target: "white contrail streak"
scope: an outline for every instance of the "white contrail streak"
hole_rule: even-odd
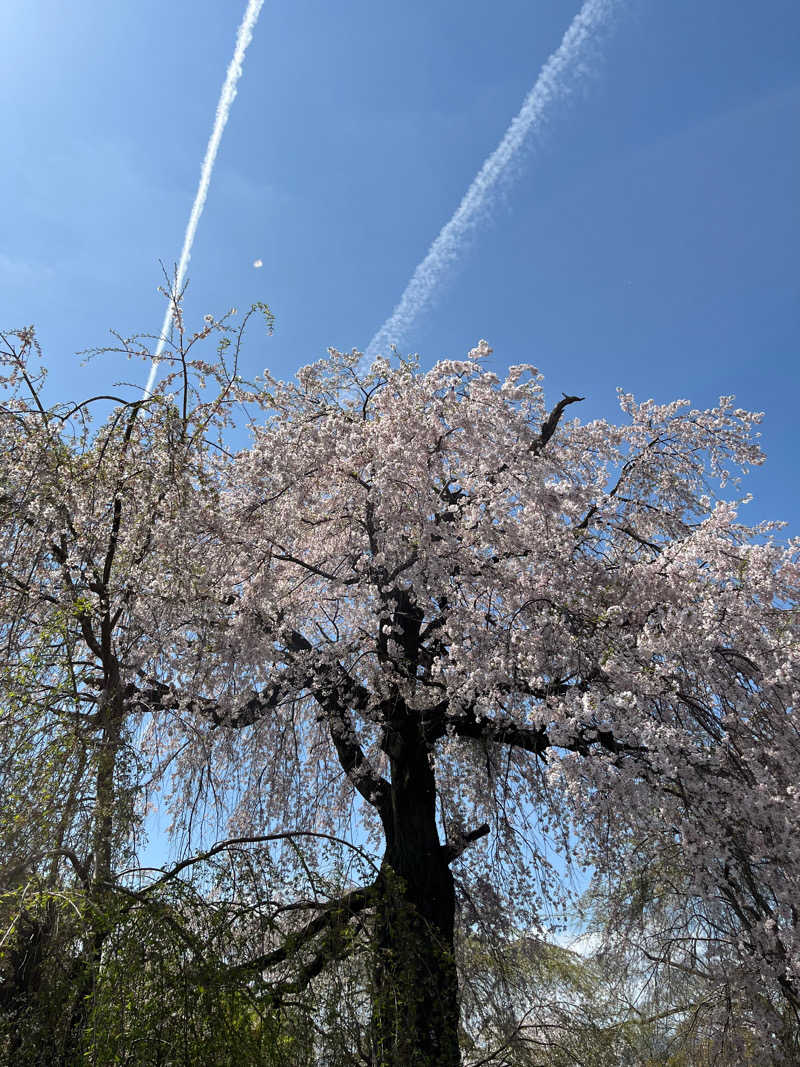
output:
[[[223,133],[234,100],[237,94],[237,85],[243,71],[243,63],[247,48],[250,43],[264,0],[248,0],[246,11],[237,33],[234,53],[228,68],[217,106],[214,124],[202,164],[198,187],[185,233],[182,249],[175,280],[175,292],[180,294],[190,258],[192,247],[209,188],[213,169]],[[168,337],[173,315],[173,305],[169,301],[144,393],[145,399],[150,395],[161,355]]]
[[[365,356],[372,358],[388,349],[391,344],[399,344],[421,312],[430,305],[436,288],[463,250],[465,242],[481,216],[490,205],[499,181],[507,172],[529,134],[544,123],[549,108],[558,100],[564,97],[591,72],[589,59],[598,34],[619,5],[619,0],[586,0],[566,32],[559,47],[546,61],[537,80],[495,151],[486,159],[451,219],[444,226],[415,270],[397,306],[369,343]]]

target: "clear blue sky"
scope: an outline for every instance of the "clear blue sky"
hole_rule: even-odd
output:
[[[616,385],[663,401],[681,395],[702,406],[731,391],[743,406],[767,410],[764,437],[770,460],[748,483],[757,496],[744,518],[784,517],[799,534],[798,253],[800,235],[800,6],[796,0],[628,0],[587,91],[555,112],[544,139],[528,156],[429,314],[416,325],[405,346],[430,363],[441,356],[459,357],[482,336],[493,343],[496,367],[531,360],[544,371],[550,394],[585,393],[582,418],[614,414]],[[286,377],[333,346],[362,348],[391,311],[413,270],[504,130],[579,7],[579,0],[407,0],[401,5],[362,0],[267,0],[248,55],[192,256],[188,308],[197,315],[266,299],[277,315],[277,333],[268,341],[255,329],[245,355],[245,374],[272,370]],[[51,394],[74,395],[147,368],[109,362],[80,370],[74,351],[106,342],[109,330],[158,332],[163,312],[158,261],[176,261],[244,0],[4,0],[0,12],[3,160],[0,176],[0,324],[9,327],[36,323],[52,369]]]

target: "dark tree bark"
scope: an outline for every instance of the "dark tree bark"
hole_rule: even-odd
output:
[[[386,850],[379,881],[380,889],[376,914],[374,988],[371,1043],[374,1067],[457,1067],[460,1063],[458,1036],[459,1006],[457,976],[454,955],[455,891],[447,853],[440,843],[435,818],[436,786],[427,749],[412,723],[405,738],[399,733],[391,738],[391,795]]]

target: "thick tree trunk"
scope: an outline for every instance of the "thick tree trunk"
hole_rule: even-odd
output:
[[[455,893],[452,875],[438,835],[435,819],[435,780],[424,745],[415,739],[401,744],[399,757],[392,759],[392,824],[380,878],[381,890],[375,933],[375,961],[371,1043],[374,1067],[457,1067],[460,1063],[458,1039],[459,1004],[454,952]]]

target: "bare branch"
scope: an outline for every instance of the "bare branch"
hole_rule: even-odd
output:
[[[490,828],[488,823],[484,823],[465,834],[458,837],[453,841],[442,847],[442,853],[446,858],[448,863],[459,857],[468,847],[472,843],[489,834]]]
[[[563,395],[563,398],[555,406],[549,414],[542,426],[539,436],[529,445],[529,450],[536,455],[540,454],[553,435],[557,427],[564,410],[570,404],[583,401],[585,397]]]

